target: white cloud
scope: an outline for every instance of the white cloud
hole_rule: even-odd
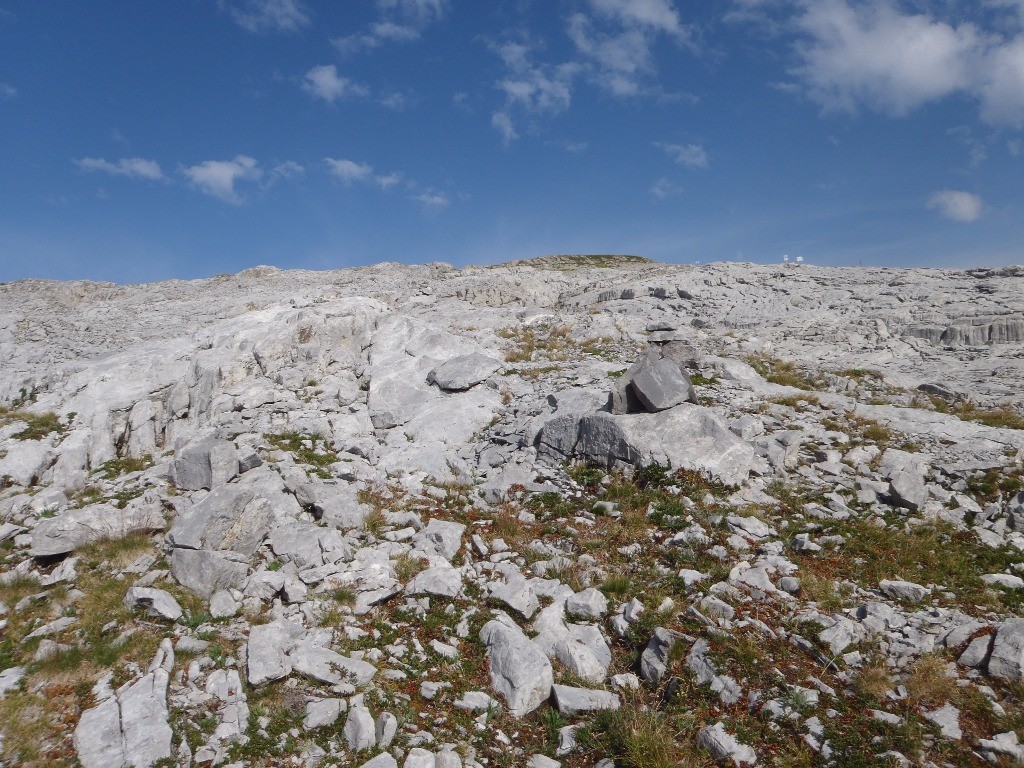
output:
[[[492,114],[491,123],[494,128],[501,134],[504,145],[507,146],[512,142],[519,138],[519,135],[515,129],[514,124],[510,116],[505,112],[497,111]]]
[[[438,210],[446,208],[450,203],[449,197],[443,192],[432,189],[428,190],[412,198],[420,202],[429,209]]]
[[[333,175],[340,179],[347,187],[357,183],[372,183],[381,189],[386,190],[398,184],[402,180],[402,175],[396,171],[389,174],[375,174],[373,166],[367,163],[360,163],[346,159],[325,158],[325,162]]]
[[[692,144],[684,145],[655,142],[654,146],[661,149],[678,164],[694,169],[705,169],[709,167],[709,158],[704,148],[698,144]]]
[[[378,175],[374,177],[374,183],[383,190],[387,190],[401,182],[402,176],[399,172],[394,172],[386,175]]]
[[[929,209],[938,210],[941,215],[950,220],[958,222],[968,223],[976,221],[981,217],[983,209],[983,200],[977,195],[963,191],[949,190],[942,190],[934,193],[929,199],[927,205]]]
[[[91,158],[87,157],[74,161],[77,166],[83,170],[92,172],[97,171],[120,176],[153,180],[161,180],[165,179],[158,162],[141,158],[123,158],[115,162],[111,162],[101,158]]]
[[[401,93],[397,92],[389,92],[381,95],[378,100],[381,105],[396,112],[402,111],[408,107],[410,103],[410,98]]]
[[[678,194],[682,191],[680,187],[665,177],[661,177],[651,186],[650,193],[656,197],[662,199]]]
[[[0,82],[0,98],[7,99],[13,99],[18,96],[19,92],[18,89],[6,82]]]
[[[448,0],[377,0],[377,5],[380,11],[385,14],[394,12],[406,18],[425,23],[442,18],[447,11],[449,4]]]
[[[1015,139],[1007,141],[1007,150],[1011,156],[1016,157],[1020,156],[1022,151],[1022,141]]]
[[[922,104],[948,95],[969,85],[973,58],[980,42],[979,31],[969,23],[956,28],[923,15],[905,15],[883,2],[854,8],[844,0],[816,0],[796,21],[806,39],[798,43],[797,51],[804,63],[793,72],[805,83],[810,97],[828,109],[853,111],[860,102],[899,116]]]
[[[276,177],[285,178],[293,178],[304,174],[306,169],[300,164],[294,161],[289,160],[279,164],[272,169],[271,174]]]
[[[505,94],[505,107],[492,113],[492,125],[501,135],[506,146],[520,136],[514,126],[513,111],[517,110],[530,114],[558,114],[568,109],[572,99],[572,81],[580,69],[579,65],[571,62],[559,65],[536,64],[533,60],[529,46],[515,42],[508,42],[494,48],[505,64],[507,76],[497,82],[496,87]]]
[[[688,35],[671,0],[589,0],[592,7],[601,14],[616,19],[625,24],[632,24],[685,39]]]
[[[306,92],[329,103],[333,103],[337,100],[351,95],[356,96],[366,95],[365,88],[338,74],[336,66],[332,64],[312,67],[305,75],[301,86]]]
[[[243,8],[233,7],[230,10],[232,17],[237,24],[247,31],[254,33],[269,32],[295,32],[309,24],[310,19],[304,3],[299,0],[248,0]]]
[[[188,180],[204,193],[228,203],[237,205],[244,202],[236,191],[235,184],[240,181],[257,181],[263,176],[256,160],[244,155],[238,155],[231,161],[207,161],[181,170]]]
[[[349,55],[376,49],[390,42],[410,42],[420,39],[423,31],[429,24],[442,18],[448,9],[448,0],[376,0],[380,20],[368,26],[365,30],[333,39],[332,43],[342,54]]]
[[[397,24],[386,20],[372,25],[365,32],[353,34],[333,39],[332,43],[341,53],[349,55],[377,48],[388,42],[407,42],[416,40],[421,37],[421,31],[416,27],[405,24]]]
[[[928,12],[907,12],[894,0],[854,3],[849,0],[801,0],[790,24],[797,38],[793,46],[800,63],[791,70],[803,92],[827,111],[853,112],[863,106],[900,117],[919,107],[959,93],[978,101],[980,119],[994,126],[1024,126],[1024,13],[993,21],[987,10],[997,6],[1024,10],[1021,0],[991,0],[978,6],[972,22],[969,6],[949,20],[936,15],[943,10],[934,3]],[[782,3],[735,0],[742,12],[765,7],[784,7]],[[928,7],[916,2],[915,8]]]
[[[358,182],[362,182],[370,180],[373,175],[373,168],[370,164],[360,163],[346,159],[339,159],[325,158],[325,161],[329,167],[332,174],[334,175],[347,185]]]

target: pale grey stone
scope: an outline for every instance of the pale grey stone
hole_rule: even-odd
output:
[[[410,750],[403,764],[403,768],[436,768],[436,766],[434,754],[424,749],[418,747]]]
[[[364,661],[344,656],[322,646],[304,641],[295,644],[288,652],[288,659],[294,671],[308,676],[323,683],[335,685],[346,681],[358,686],[366,685],[376,674],[377,668]]]
[[[380,754],[368,761],[361,764],[359,768],[398,768],[398,764],[395,758],[391,755],[385,752]]]
[[[302,627],[283,618],[267,624],[254,626],[250,631],[247,646],[246,660],[247,664],[247,677],[250,685],[255,686],[285,677],[291,673],[293,666],[288,653],[302,632]]]
[[[150,617],[166,619],[173,622],[178,620],[183,615],[183,611],[175,598],[165,590],[153,588],[131,587],[127,592],[123,602],[130,609],[144,609]]]
[[[406,586],[405,590],[407,594],[412,595],[424,594],[450,598],[456,598],[462,591],[462,575],[459,570],[445,565],[430,567],[416,575]]]
[[[956,740],[960,740],[963,736],[959,721],[959,710],[949,702],[939,708],[931,711],[927,710],[922,711],[922,716],[937,725],[940,729],[941,735],[946,738]]]
[[[619,708],[621,703],[618,695],[606,691],[585,689],[555,684],[552,688],[557,708],[562,714],[573,716],[584,713],[603,710],[615,710]]]
[[[209,607],[211,617],[216,619],[233,617],[239,609],[239,604],[235,601],[230,592],[226,590],[220,590],[211,595]]]
[[[351,706],[343,729],[343,735],[350,751],[357,752],[372,749],[376,744],[376,737],[375,722],[368,709],[364,706]]]
[[[591,587],[569,597],[566,602],[566,612],[569,616],[598,621],[607,613],[608,604],[607,598],[598,590]]]
[[[912,582],[892,580],[882,580],[879,584],[880,590],[887,596],[895,600],[899,600],[914,603],[919,603],[926,597],[931,594],[931,589]]]
[[[990,676],[1014,682],[1024,679],[1024,619],[1008,619],[999,626],[992,644],[991,655],[988,662],[988,672]]]
[[[247,487],[230,485],[218,487],[197,504],[178,517],[167,536],[168,543],[175,548],[215,550],[227,550],[251,557],[268,532],[273,515],[270,504]]]
[[[669,655],[676,640],[675,636],[667,629],[659,627],[654,630],[652,638],[641,655],[640,666],[640,677],[650,685],[657,685],[666,673]]]
[[[431,549],[447,560],[451,560],[458,552],[461,547],[462,536],[466,528],[464,524],[432,518],[414,539],[415,543],[427,549]]]
[[[306,706],[303,727],[307,730],[332,725],[342,713],[347,710],[347,703],[344,699],[334,698],[329,698],[309,702]]]
[[[246,578],[248,568],[242,556],[233,553],[179,548],[173,548],[168,557],[172,575],[177,582],[199,596],[208,598],[219,591],[240,586]]]
[[[489,356],[477,353],[452,358],[429,372],[427,380],[445,391],[455,392],[467,390],[485,380],[498,370],[500,366],[499,361]]]
[[[553,672],[550,662],[542,650],[525,636],[519,628],[498,620],[491,620],[481,629],[480,639],[487,646],[490,676],[494,690],[504,698],[512,715],[519,718],[536,709],[549,697],[553,680]]]
[[[172,468],[172,479],[177,487],[186,490],[213,489],[228,482],[239,473],[239,462],[237,450],[231,442],[210,437],[205,437],[191,442],[176,450]]]
[[[32,531],[30,554],[34,557],[47,557],[66,554],[80,547],[105,539],[120,539],[132,533],[157,531],[165,528],[165,520],[158,505],[127,506],[124,510],[104,503],[76,509],[68,509],[52,518],[42,520]]]
[[[754,765],[756,761],[756,754],[750,746],[741,743],[732,735],[726,731],[723,723],[719,722],[714,725],[702,728],[698,734],[698,745],[709,752],[716,762],[730,761],[736,766]]]

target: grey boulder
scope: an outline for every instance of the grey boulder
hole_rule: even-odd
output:
[[[429,372],[427,381],[437,386],[442,390],[449,392],[465,391],[484,381],[499,369],[500,365],[498,360],[480,353],[474,353],[467,355],[459,356],[448,360]]]
[[[480,633],[480,639],[487,647],[490,676],[494,690],[505,699],[511,714],[519,719],[536,709],[549,697],[553,683],[553,669],[545,653],[516,626],[497,619],[485,624]]]
[[[172,480],[178,488],[186,490],[213,489],[228,482],[239,473],[239,461],[237,449],[230,441],[208,437],[191,442],[176,451],[171,470]]]
[[[120,539],[132,533],[157,531],[165,528],[165,521],[159,505],[144,505],[122,509],[107,504],[99,504],[63,512],[52,518],[45,519],[32,530],[30,554],[35,557],[48,557],[66,554],[80,547],[105,539]]]
[[[1016,682],[1024,679],[1024,619],[1010,619],[1001,624],[996,633],[992,646],[992,650],[988,665],[988,672],[990,676],[1009,681]]]
[[[182,609],[175,598],[163,589],[142,587],[130,587],[127,592],[123,602],[130,609],[144,609],[150,617],[176,621],[183,615]]]

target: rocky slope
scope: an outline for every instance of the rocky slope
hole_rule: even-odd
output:
[[[4,765],[159,766],[223,765],[456,766],[939,765],[1024,763],[1024,393],[1024,267],[969,272],[734,265],[677,266],[608,257],[562,257],[490,268],[383,265],[327,273],[259,268],[205,280],[133,286],[25,281],[0,285],[0,727]]]

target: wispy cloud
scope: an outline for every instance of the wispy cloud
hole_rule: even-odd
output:
[[[927,205],[929,209],[937,210],[943,217],[956,222],[969,223],[976,221],[981,217],[983,210],[983,202],[980,196],[967,192],[947,189],[935,192],[929,199]]]
[[[631,97],[647,92],[646,78],[655,72],[653,48],[659,38],[665,36],[682,45],[693,47],[690,30],[682,23],[672,0],[588,0],[594,14],[575,13],[569,18],[568,34],[578,53],[589,66],[589,78],[599,86],[618,97]]]
[[[519,137],[511,117],[507,112],[501,111],[497,111],[492,114],[491,123],[494,128],[501,134],[504,146],[508,146]]]
[[[505,106],[492,114],[492,125],[502,136],[503,142],[507,145],[519,137],[513,118],[514,111],[532,115],[543,114],[558,114],[567,110],[572,102],[572,82],[580,68],[578,64],[571,62],[555,65],[538,64],[533,60],[530,46],[519,42],[507,42],[493,48],[505,64],[506,76],[495,84],[505,96]]]
[[[304,76],[301,88],[314,97],[332,103],[345,97],[366,95],[366,89],[348,78],[338,74],[336,66],[332,64],[312,67]]]
[[[5,99],[13,99],[17,97],[19,93],[18,89],[6,82],[0,82],[0,98]]]
[[[105,159],[88,157],[72,161],[82,170],[92,172],[103,172],[111,175],[152,180],[163,180],[165,177],[156,161],[139,158],[123,158],[115,162],[111,162]]]
[[[306,170],[304,166],[294,161],[289,160],[278,164],[270,171],[273,177],[289,179],[303,175]]]
[[[238,205],[244,202],[235,189],[236,183],[242,181],[257,181],[263,176],[256,160],[244,155],[238,155],[234,159],[226,161],[208,161],[181,169],[181,173],[195,186],[204,193],[228,203]]]
[[[240,27],[252,33],[281,32],[293,33],[310,24],[310,18],[305,5],[301,0],[247,0],[242,7],[232,6],[230,12],[233,19]]]
[[[425,28],[445,15],[449,7],[448,0],[378,0],[376,4],[379,12],[379,20],[362,31],[336,38],[331,41],[339,52],[345,55],[351,55],[379,48],[389,43],[411,42],[420,39]]]
[[[421,35],[420,30],[413,26],[385,21],[370,25],[365,31],[333,39],[332,43],[341,54],[350,55],[377,48],[389,42],[407,42],[419,39]]]
[[[383,190],[387,190],[400,182],[402,177],[400,173],[394,172],[386,174],[379,174],[375,173],[373,166],[367,163],[361,163],[347,159],[325,158],[325,162],[332,174],[347,186],[365,183],[374,185]]]
[[[450,205],[450,198],[443,192],[432,189],[429,189],[424,192],[415,196],[414,199],[421,203],[429,210],[438,211],[445,209]]]
[[[654,183],[650,189],[650,193],[655,197],[659,199],[663,199],[678,194],[682,191],[680,187],[665,177],[661,177]]]
[[[709,158],[705,149],[700,144],[689,144],[685,145],[655,142],[654,146],[664,151],[676,163],[692,169],[705,169],[709,167]]]

